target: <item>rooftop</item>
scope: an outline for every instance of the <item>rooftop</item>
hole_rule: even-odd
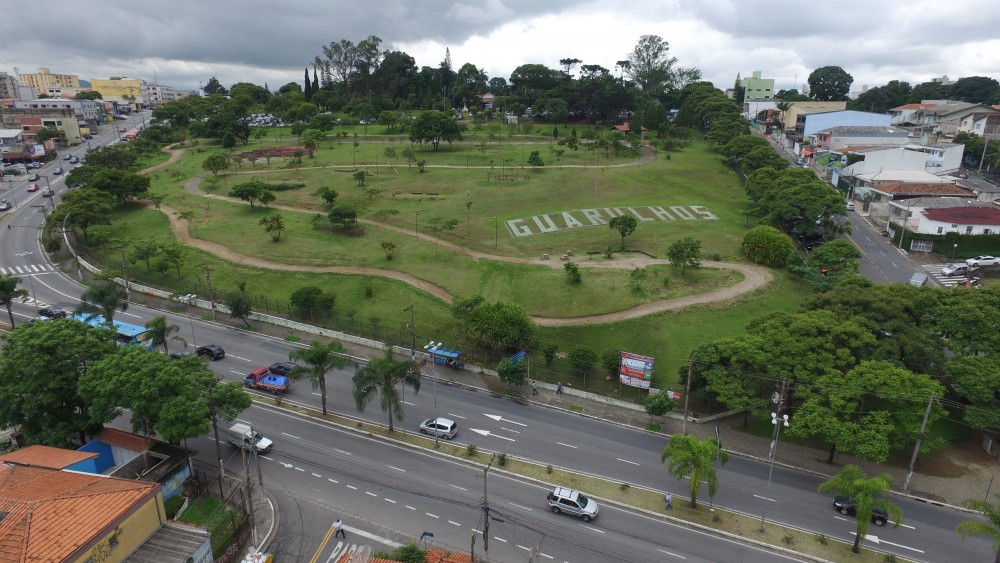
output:
[[[963,225],[1000,225],[1000,208],[993,206],[987,206],[985,207],[978,206],[974,207],[960,207],[931,209],[927,209],[922,213],[930,220]]]
[[[936,183],[910,183],[901,182],[895,183],[880,184],[873,189],[880,192],[893,195],[927,195],[948,196],[967,197],[971,195],[969,191],[952,184]]]
[[[954,182],[949,179],[940,177],[922,170],[916,171],[881,170],[881,171],[870,172],[858,174],[855,177],[860,180],[878,184],[885,183],[904,182],[915,183],[942,183],[949,184]]]
[[[32,445],[0,456],[0,462],[51,469],[60,470],[90,458],[98,457],[96,453],[83,452],[41,445]]]
[[[168,521],[141,546],[126,559],[124,563],[186,563],[191,560],[191,555],[197,551],[200,546],[206,542],[210,542],[211,534],[207,529],[199,526],[172,521]]]
[[[894,201],[890,204],[900,208],[923,209],[944,209],[956,207],[982,207],[987,208],[994,207],[992,204],[962,197],[946,197],[929,196],[925,197],[919,197]]]
[[[893,108],[889,111],[923,110],[928,109],[933,107],[938,104],[936,104],[910,103],[912,104],[907,104]]]
[[[855,133],[864,133],[868,136],[877,136],[906,137],[910,134],[907,131],[892,127],[880,126],[838,126],[825,129],[817,132],[817,134],[830,133],[830,134]]]

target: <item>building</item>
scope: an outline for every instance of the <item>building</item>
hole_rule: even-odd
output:
[[[979,112],[970,115],[962,119],[959,127],[959,131],[963,131],[971,134],[980,136],[992,140],[1000,139],[1000,112]]]
[[[837,126],[817,131],[813,139],[813,143],[816,148],[824,150],[833,150],[856,146],[897,146],[910,143],[910,132],[901,129],[884,126]]]
[[[753,71],[752,76],[741,78],[740,85],[744,90],[744,102],[751,100],[769,100],[774,98],[774,79],[762,78],[762,71]]]
[[[128,103],[134,109],[140,109],[147,106],[144,96],[146,92],[143,86],[143,81],[119,77],[112,77],[108,79],[91,79],[91,91],[101,92],[102,98],[106,101],[123,102]]]
[[[897,146],[880,146],[850,147],[833,151],[842,153],[841,161],[843,166],[834,173],[841,178],[862,178],[866,175],[893,172],[916,172],[933,177],[947,175],[959,170],[964,149],[964,145],[949,143],[939,143],[931,145],[908,144]],[[893,181],[909,181],[924,182],[924,180],[912,178],[898,178]],[[834,177],[834,186],[838,183],[838,177]],[[944,179],[949,183],[953,180]]]
[[[794,142],[791,138],[794,134],[799,116],[811,113],[845,110],[847,102],[843,101],[835,102],[805,101],[790,102],[788,109],[783,112],[781,119],[783,126],[783,133],[790,138],[786,138],[786,145],[791,146]],[[827,126],[841,125],[836,123]],[[819,127],[822,129],[827,127]]]
[[[39,68],[37,73],[33,74],[18,74],[18,80],[20,85],[33,87],[38,92],[43,93],[47,93],[50,88],[71,88],[80,89],[80,83],[79,79],[76,75],[58,74],[51,74],[48,68]]]
[[[14,109],[56,110],[67,109],[72,110],[78,119],[81,125],[95,125],[101,122],[103,117],[103,111],[101,106],[98,102],[90,100],[80,100],[45,98],[40,99],[24,100],[18,100],[14,101]]]
[[[914,119],[913,131],[923,136],[930,138],[952,137],[958,132],[964,118],[977,113],[999,113],[987,105],[962,102],[949,102],[924,109],[916,112]]]
[[[921,102],[919,103],[908,104],[894,108],[889,111],[892,126],[911,126],[917,124],[916,117],[919,112],[934,107],[936,103]]]
[[[9,99],[17,97],[17,83],[14,77],[5,72],[0,72],[0,99]]]
[[[66,144],[75,145],[84,141],[83,136],[91,131],[85,126],[81,128],[80,121],[75,111],[68,108],[59,109],[49,108],[13,108],[0,112],[0,127],[4,128],[19,129],[23,132],[25,144],[33,145],[38,143],[37,136],[38,130],[44,127],[61,132]],[[27,158],[31,155],[25,155],[20,158]],[[55,148],[53,145],[47,148]]]
[[[184,97],[184,93],[178,91],[169,86],[164,85],[153,82],[142,82],[143,98],[148,105],[152,107],[158,107],[169,102],[178,100]]]
[[[810,143],[812,138],[817,132],[834,127],[851,126],[878,127],[889,127],[891,123],[890,115],[850,110],[836,110],[834,111],[823,111],[797,114],[796,120],[794,138],[797,142]]]
[[[981,205],[928,209],[923,210],[917,218],[916,232],[930,234],[958,233],[964,235],[988,235],[1000,233],[1000,209],[994,205],[985,204]]]

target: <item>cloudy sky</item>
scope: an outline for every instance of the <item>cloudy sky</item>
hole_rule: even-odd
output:
[[[439,65],[449,47],[454,70],[470,62],[492,76],[508,78],[513,68],[530,62],[560,69],[559,58],[575,58],[613,70],[616,61],[625,59],[641,35],[657,35],[668,41],[681,66],[701,68],[704,77],[723,89],[732,85],[736,76],[758,70],[776,81],[776,89],[799,87],[814,68],[838,64],[854,77],[853,91],[898,79],[916,84],[936,77],[989,76],[1000,80],[1000,3],[995,0],[842,0],[833,4],[783,0],[497,0],[171,0],[164,2],[136,2],[132,0],[48,0],[28,6],[0,9],[0,71],[31,73],[44,66],[54,73],[75,74],[84,80],[117,76],[154,80],[184,90],[195,89],[215,75],[225,87],[244,80],[276,89],[289,81],[302,81],[304,68],[330,43],[346,39],[356,43],[370,35],[381,37],[383,50],[402,50],[415,58],[418,67]]]

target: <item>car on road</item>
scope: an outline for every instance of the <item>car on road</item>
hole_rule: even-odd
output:
[[[70,164],[76,164],[80,162],[80,160],[78,157],[74,156],[69,159]]]
[[[120,127],[119,130],[119,132],[123,133],[126,132],[126,128],[124,127]]]
[[[27,168],[32,169],[37,169],[41,167],[41,163],[36,162],[32,162],[27,164]]]
[[[39,190],[40,188],[38,184],[36,183],[32,183],[34,184],[29,184],[26,189],[27,192],[34,192]]]
[[[225,357],[225,352],[222,347],[214,344],[209,344],[207,345],[199,346],[196,351],[197,355],[208,357],[213,361],[221,359]]]
[[[963,276],[971,273],[973,268],[969,265],[965,263],[956,263],[945,266],[941,271],[942,276]]]
[[[440,437],[450,440],[454,438],[458,431],[457,424],[449,419],[438,417],[423,421],[420,425],[419,429],[422,434],[435,434]]]
[[[55,192],[50,187],[42,191],[41,196],[50,198],[55,196]]]
[[[67,161],[71,159],[72,157],[73,156],[69,154],[65,154],[64,156],[63,154],[63,160],[67,160]]]
[[[847,211],[853,211],[855,210],[855,206],[853,202],[848,202],[847,201],[846,206]]]
[[[988,266],[992,266],[1000,264],[1000,258],[992,256],[987,255],[983,255],[968,259],[965,261],[967,265],[975,267]]]
[[[55,175],[59,175],[62,174],[63,170],[61,167],[57,167],[53,170],[53,174]]]
[[[279,362],[271,365],[266,369],[272,374],[280,376],[287,376],[292,371],[301,367],[297,364],[292,362]]]
[[[28,177],[28,181],[35,182],[39,181],[40,177],[38,173],[33,173]]]
[[[49,318],[62,318],[67,317],[68,313],[64,310],[57,307],[46,307],[37,312],[39,316]]]
[[[577,491],[562,487],[556,487],[553,491],[548,494],[547,499],[552,512],[557,514],[564,513],[580,517],[583,521],[588,522],[597,517],[598,513],[598,505],[595,501],[586,497]]]
[[[12,206],[7,200],[0,200],[0,211],[4,211],[9,210],[13,207]]]
[[[799,166],[803,166],[805,163],[805,159],[801,157],[799,157],[795,159],[794,163]]]
[[[838,496],[834,499],[833,504],[834,509],[844,515],[856,516],[856,504],[854,500],[847,497]],[[872,508],[871,521],[877,526],[884,526],[888,521],[888,514],[884,511],[877,508]]]

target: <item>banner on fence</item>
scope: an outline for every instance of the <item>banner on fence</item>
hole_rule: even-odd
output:
[[[653,367],[655,358],[643,356],[626,352],[621,352],[620,377],[620,383],[648,390],[651,384]]]

